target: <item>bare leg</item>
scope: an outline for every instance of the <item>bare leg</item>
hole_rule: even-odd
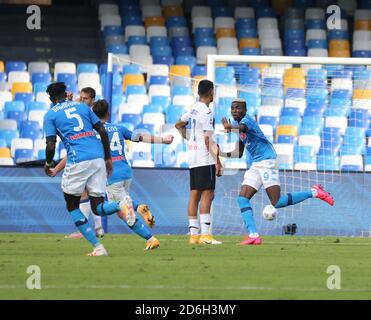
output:
[[[281,195],[281,190],[279,185],[277,185],[269,187],[265,190],[269,198],[272,205],[275,206],[279,200]]]

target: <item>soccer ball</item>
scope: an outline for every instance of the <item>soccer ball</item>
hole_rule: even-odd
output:
[[[276,218],[277,214],[278,213],[276,208],[272,205],[268,205],[264,207],[262,214],[263,218],[267,220],[274,220]]]

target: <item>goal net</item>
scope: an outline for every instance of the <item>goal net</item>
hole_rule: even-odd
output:
[[[216,95],[214,103],[217,137],[228,152],[235,137],[221,133],[221,118],[230,115],[230,106],[233,99],[238,97],[246,101],[248,114],[255,118],[263,132],[273,144],[278,156],[277,160],[280,171],[281,192],[286,193],[307,190],[313,185],[319,183],[331,192],[336,202],[333,208],[315,198],[280,210],[277,219],[273,221],[265,221],[261,216],[262,208],[270,203],[264,191],[257,193],[252,200],[254,213],[258,229],[263,234],[281,234],[284,225],[296,223],[298,227],[298,234],[315,235],[345,235],[356,234],[361,236],[369,234],[371,222],[370,218],[365,212],[370,212],[370,197],[365,196],[370,187],[371,157],[370,119],[371,113],[371,59],[294,57],[242,56],[208,56],[208,79],[216,83]],[[227,159],[224,163],[226,175],[218,186],[221,197],[216,197],[214,209],[213,226],[214,233],[231,234],[240,234],[245,232],[236,200],[243,177],[243,172],[252,162],[246,151],[242,159]]]

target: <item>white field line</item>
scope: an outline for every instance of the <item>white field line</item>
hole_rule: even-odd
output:
[[[199,290],[208,291],[212,290],[219,291],[223,290],[236,291],[282,291],[305,292],[327,292],[331,291],[336,292],[371,293],[371,289],[361,289],[357,288],[351,289],[330,290],[326,288],[308,288],[284,287],[280,287],[272,288],[274,287],[254,286],[199,286],[195,287],[191,286],[182,286],[154,285],[150,285],[136,286],[123,284],[121,285],[88,285],[84,286],[78,285],[66,285],[62,286],[48,285],[41,285],[41,289],[60,289],[58,290],[67,289],[79,289],[77,290],[86,289],[120,289],[129,290],[138,289],[143,290],[147,289],[166,290]],[[16,285],[0,285],[0,289],[26,289],[26,286]]]

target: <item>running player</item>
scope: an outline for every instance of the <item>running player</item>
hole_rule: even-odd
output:
[[[99,256],[108,255],[107,251],[97,238],[94,232],[90,227],[86,218],[79,208],[81,195],[86,188],[90,199],[91,207],[94,214],[102,216],[118,213],[122,215],[126,209],[126,204],[122,202],[104,202],[107,175],[112,174],[112,163],[107,132],[98,118],[86,104],[67,100],[66,85],[61,82],[49,84],[47,90],[52,104],[51,109],[44,115],[44,129],[46,136],[46,162],[44,168],[46,175],[52,175],[51,169],[54,165],[53,160],[55,152],[57,135],[60,137],[67,151],[67,163],[62,178],[62,188],[67,208],[76,226],[85,238],[94,248],[89,256]],[[97,137],[94,129],[100,134],[101,142]]]
[[[273,146],[265,136],[254,119],[246,114],[247,109],[245,100],[237,99],[232,102],[231,109],[231,113],[234,120],[232,124],[226,117],[221,120],[225,130],[239,132],[239,157],[242,157],[245,148],[251,154],[253,163],[250,168],[246,171],[238,200],[239,205],[242,217],[249,234],[240,244],[245,245],[260,245],[262,240],[258,233],[253,216],[250,200],[261,187],[263,185],[270,200],[272,205],[276,208],[281,208],[299,203],[310,198],[318,198],[333,206],[334,201],[330,194],[323,189],[321,185],[317,184],[313,186],[311,190],[300,192],[295,192],[282,195],[281,194],[278,172],[276,168],[276,153]],[[219,155],[223,157],[231,157],[231,153],[226,153],[220,152]]]
[[[181,117],[175,126],[180,132],[184,138],[188,140],[189,152],[190,182],[190,196],[188,206],[188,214],[190,234],[190,244],[222,244],[212,237],[210,228],[211,218],[210,212],[214,195],[216,175],[221,176],[221,163],[217,155],[213,152],[215,143],[211,137],[214,130],[214,121],[213,114],[209,107],[214,98],[214,87],[213,82],[206,80],[201,80],[198,86],[199,101],[195,103],[191,109]],[[197,215],[199,205],[200,203],[200,223]],[[200,224],[201,226],[201,236],[200,233]]]
[[[104,230],[102,226],[102,217],[92,214],[89,198],[86,189],[81,196],[80,205],[80,209],[83,213],[87,219],[91,216],[93,217],[95,232],[97,237],[104,238]],[[81,89],[80,94],[78,101],[87,104],[91,108],[95,100],[96,92],[93,88],[89,87],[85,87]],[[59,172],[64,169],[66,164],[67,158],[65,158],[58,163],[56,167],[52,171],[54,176]],[[79,230],[66,236],[66,238],[73,238],[78,239],[83,237]],[[72,93],[68,93],[68,99],[73,101],[73,97]]]
[[[104,125],[109,137],[111,154],[113,163],[113,174],[108,178],[107,189],[108,200],[113,201],[119,201],[124,200],[127,205],[127,210],[126,214],[127,220],[125,220],[130,228],[138,235],[146,240],[146,250],[156,249],[159,245],[159,242],[151,233],[147,227],[143,222],[141,216],[149,226],[153,226],[154,220],[149,210],[139,211],[137,217],[134,211],[138,211],[138,204],[134,205],[130,196],[126,189],[127,183],[127,171],[131,169],[124,152],[124,146],[125,140],[136,142],[171,144],[174,138],[170,135],[163,138],[146,134],[132,132],[123,126],[109,123],[109,107],[106,100],[99,100],[93,104],[92,109]]]

